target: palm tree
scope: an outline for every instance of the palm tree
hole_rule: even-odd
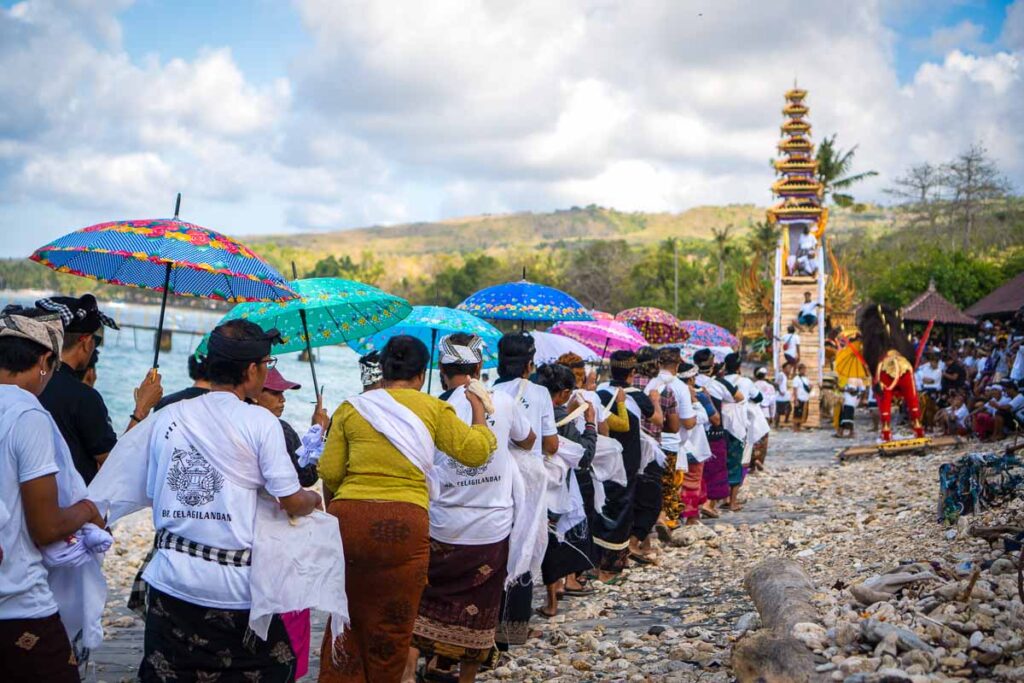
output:
[[[771,280],[773,268],[773,255],[778,245],[780,230],[777,225],[764,220],[752,225],[748,238],[748,247],[754,256],[759,259],[762,269],[762,277]]]
[[[831,136],[824,138],[819,145],[816,156],[818,163],[818,180],[822,183],[824,190],[824,197],[826,202],[830,194],[834,203],[842,207],[850,207],[854,202],[852,195],[835,191],[844,190],[865,179],[879,174],[874,170],[850,175],[857,146],[847,150],[842,150],[835,145],[836,133]]]
[[[733,250],[729,242],[731,238],[730,233],[732,229],[733,225],[729,225],[724,228],[712,228],[713,238],[718,259],[717,286],[720,287],[724,284],[725,268],[726,260]]]

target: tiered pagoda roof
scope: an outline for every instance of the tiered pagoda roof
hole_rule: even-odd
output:
[[[770,222],[792,223],[801,222],[816,224],[815,233],[820,236],[827,218],[827,210],[822,207],[823,187],[816,177],[818,163],[814,157],[815,147],[810,138],[811,124],[804,119],[810,110],[804,102],[807,92],[796,87],[785,94],[786,104],[782,111],[786,118],[781,127],[781,139],[777,147],[782,155],[774,164],[776,170],[782,177],[772,185],[772,191],[780,201],[767,212]]]

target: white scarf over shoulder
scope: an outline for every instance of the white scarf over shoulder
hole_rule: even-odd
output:
[[[387,438],[392,445],[415,466],[422,471],[426,479],[430,500],[436,500],[440,491],[440,484],[434,471],[434,441],[425,424],[413,411],[400,403],[385,389],[376,389],[351,397],[346,401],[377,431]]]
[[[300,518],[290,518],[270,494],[261,491],[256,508],[250,577],[251,604],[249,626],[264,641],[273,615],[314,608],[331,614],[333,636],[340,637],[349,621],[348,605],[345,590],[345,560],[337,519],[319,510]],[[241,487],[256,490],[263,486],[257,457],[238,433],[201,398],[169,405],[154,416],[146,419],[120,439],[89,488],[89,496],[112,523],[137,510],[152,506],[156,469],[150,470],[150,452],[156,439],[160,439],[166,426],[173,421],[201,451],[214,468],[227,479]],[[231,440],[236,453],[226,454],[220,445],[224,436]]]

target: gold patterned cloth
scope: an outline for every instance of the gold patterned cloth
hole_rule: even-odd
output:
[[[413,629],[413,645],[426,655],[438,655],[449,659],[463,661],[484,661],[495,644],[495,635],[508,557],[508,540],[482,545],[455,545],[431,539],[428,584],[423,593],[418,614]]]
[[[913,373],[913,368],[909,360],[897,351],[891,348],[885,355],[879,363],[876,372],[876,382],[882,384],[883,388],[887,390],[892,390],[898,382],[899,378],[905,373]],[[883,373],[893,380],[887,386],[883,380],[882,375]]]

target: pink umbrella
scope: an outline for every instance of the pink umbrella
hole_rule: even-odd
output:
[[[579,342],[598,353],[602,359],[607,357],[611,353],[618,350],[624,350],[635,351],[649,343],[635,330],[619,322],[612,320],[597,320],[593,321],[584,321],[562,322],[551,327],[550,332],[564,336]]]

